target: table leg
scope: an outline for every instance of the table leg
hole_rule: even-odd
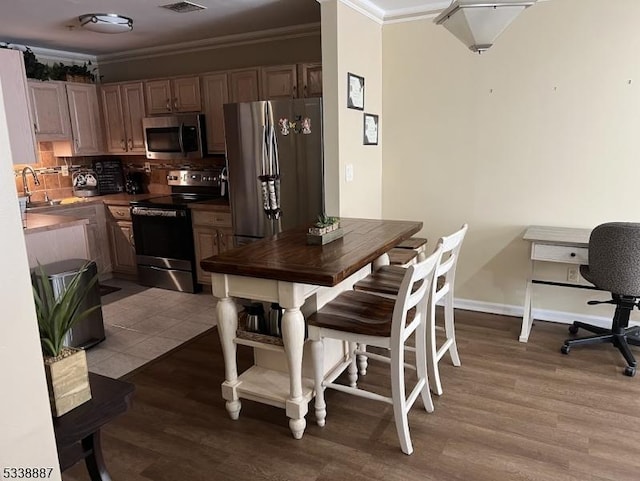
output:
[[[532,305],[532,294],[533,284],[532,280],[533,272],[532,272],[527,281],[525,293],[525,297],[523,313],[523,318],[519,340],[521,342],[527,342],[529,337],[533,321],[531,303]]]
[[[226,402],[226,408],[232,420],[238,420],[241,406],[237,390],[239,382],[237,370],[236,347],[234,340],[237,331],[238,319],[237,308],[235,303],[231,297],[224,297],[219,300],[216,307],[218,322],[218,327],[223,354],[225,367],[225,380],[222,384],[222,395]]]
[[[111,481],[111,478],[105,466],[101,448],[101,444],[100,431],[98,430],[92,434],[83,439],[81,443],[84,451],[90,453],[85,459],[85,463],[90,476],[91,481]]]
[[[306,425],[306,421],[304,417],[308,409],[307,405],[302,396],[302,364],[305,328],[305,324],[304,317],[299,307],[285,307],[282,322],[282,334],[283,342],[290,378],[290,396],[286,403],[286,414],[290,418],[289,425],[295,439],[301,439],[303,435]]]

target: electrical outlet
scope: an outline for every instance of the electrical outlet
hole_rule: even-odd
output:
[[[578,283],[579,281],[579,270],[577,266],[575,267],[569,267],[567,273],[567,281],[573,283]]]
[[[145,162],[144,165],[144,170],[146,173],[150,173],[151,171],[150,162]]]
[[[66,177],[69,176],[69,169],[67,165],[63,165],[62,167],[61,165],[61,175]]]

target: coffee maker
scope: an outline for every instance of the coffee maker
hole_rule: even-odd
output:
[[[128,194],[133,195],[142,193],[143,180],[143,176],[141,172],[129,172],[126,174],[125,189]]]

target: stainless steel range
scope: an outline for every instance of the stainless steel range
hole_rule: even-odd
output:
[[[187,206],[191,203],[208,201],[225,197],[224,167],[205,170],[190,170],[170,171],[166,179],[172,190],[171,194],[139,201],[131,202],[131,211],[136,253],[138,280],[142,285],[186,292],[197,292],[201,287],[196,280],[196,262],[190,210]]]

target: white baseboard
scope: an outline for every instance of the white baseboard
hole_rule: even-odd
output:
[[[534,320],[538,320],[570,324],[574,321],[578,320],[603,327],[611,327],[612,318],[608,318],[561,311],[538,309],[534,308],[532,313]],[[524,310],[523,306],[507,305],[466,299],[454,298],[454,307],[459,309],[496,314],[516,317],[517,322],[521,322],[523,316]],[[638,323],[631,321],[632,325]]]

